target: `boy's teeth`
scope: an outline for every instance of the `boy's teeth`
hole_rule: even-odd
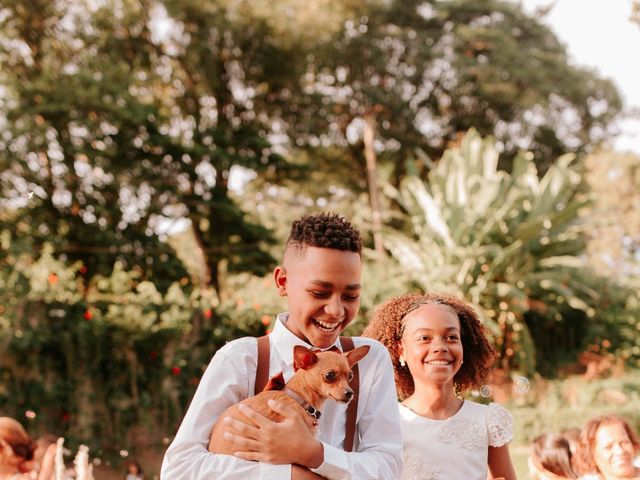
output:
[[[316,318],[316,323],[321,327],[328,330],[332,330],[336,328],[337,324],[326,323],[318,320]]]

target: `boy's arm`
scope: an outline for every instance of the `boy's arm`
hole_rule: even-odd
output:
[[[248,408],[242,412],[255,422],[257,427],[232,419],[228,420],[233,432],[232,439],[243,451],[235,454],[242,458],[277,463],[297,463],[328,479],[391,479],[399,477],[401,468],[402,442],[393,371],[387,351],[382,345],[376,344],[361,363],[360,397],[358,405],[359,412],[357,429],[361,439],[356,452],[348,453],[339,448],[317,440],[310,434],[296,411],[279,402],[270,403],[271,408],[286,418],[282,423],[275,423]]]
[[[217,352],[204,374],[187,412],[175,437],[165,454],[160,475],[163,480],[202,480],[214,478],[218,480],[246,479],[248,475],[255,479],[291,478],[291,465],[276,465],[246,461],[227,455],[218,455],[208,452],[208,442],[213,425],[222,412],[231,405],[247,397],[251,375],[255,376],[255,371],[250,372],[244,357],[256,359],[256,343],[247,343],[228,344]],[[232,358],[227,352],[232,348],[236,349]]]
[[[402,438],[393,370],[387,350],[377,342],[366,340],[372,347],[369,353],[360,363],[360,395],[358,410],[357,434],[360,440],[355,442],[357,451],[348,453],[339,448],[324,443],[324,463],[312,471],[329,479],[351,479],[355,480],[376,479],[390,479],[399,478],[402,465]],[[362,339],[356,339],[356,347],[363,343]]]

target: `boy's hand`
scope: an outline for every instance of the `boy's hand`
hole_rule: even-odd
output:
[[[238,458],[275,464],[296,464],[309,468],[316,468],[321,465],[324,460],[324,454],[322,445],[309,430],[299,413],[287,405],[270,399],[268,405],[275,412],[283,416],[284,420],[279,423],[272,421],[244,404],[240,406],[241,412],[254,422],[258,427],[246,424],[238,420],[228,417],[223,420],[232,428],[235,433],[225,433],[225,437],[240,446],[243,450],[233,453]]]

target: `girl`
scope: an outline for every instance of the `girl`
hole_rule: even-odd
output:
[[[389,350],[394,366],[398,396],[402,402],[399,406],[403,433],[404,463],[401,480],[431,480],[448,479],[487,480],[487,468],[492,476],[512,480],[516,479],[507,444],[512,440],[512,419],[509,413],[497,404],[483,405],[461,399],[460,395],[473,386],[479,386],[488,373],[496,354],[484,335],[483,328],[474,310],[461,299],[442,294],[409,294],[390,299],[379,307],[364,334],[383,343]]]

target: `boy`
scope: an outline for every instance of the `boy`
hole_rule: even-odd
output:
[[[228,407],[253,394],[257,367],[256,338],[247,337],[230,342],[217,351],[205,373],[177,434],[164,457],[161,474],[162,480],[239,479],[394,479],[400,476],[402,445],[392,366],[386,349],[375,341],[358,337],[354,339],[355,347],[365,343],[371,346],[369,353],[359,362],[360,381],[354,452],[342,451],[346,426],[346,406],[330,400],[324,404],[317,438],[310,433],[299,414],[281,403],[270,403],[270,408],[286,417],[282,423],[275,423],[249,409],[242,411],[260,427],[251,426],[232,419],[224,419],[233,429],[232,440],[244,448],[234,456],[210,454],[207,449],[209,435],[216,419]],[[288,313],[279,314],[270,338],[269,377],[283,371],[286,382],[293,374],[293,346],[298,345],[327,349],[335,345],[342,350],[339,335],[356,315],[360,306],[361,239],[359,234],[346,219],[337,215],[321,214],[305,217],[293,223],[291,233],[286,243],[283,264],[273,271],[278,295],[287,297]]]

